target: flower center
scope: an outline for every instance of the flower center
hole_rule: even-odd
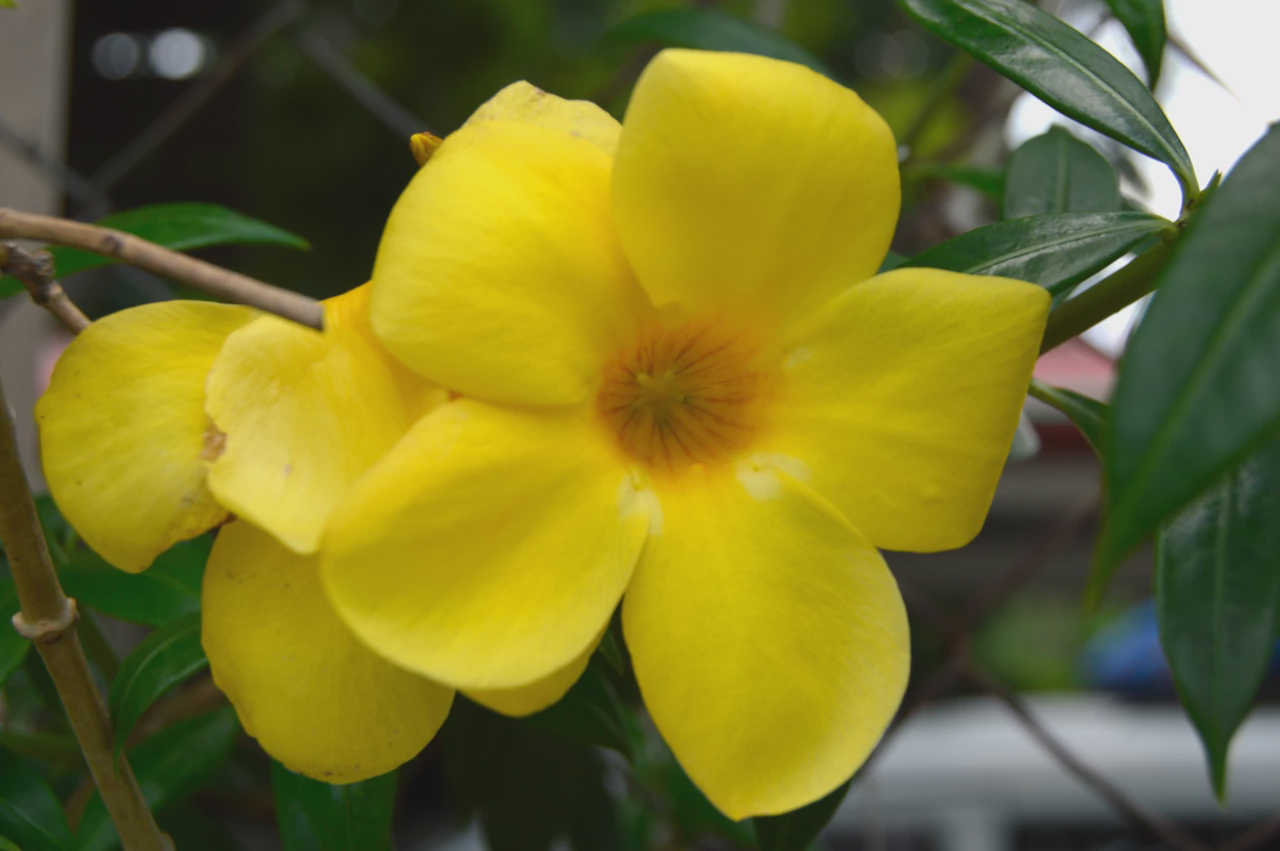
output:
[[[643,335],[637,344],[624,350],[609,366],[597,398],[597,411],[625,453],[653,468],[674,471],[693,465],[719,462],[745,448],[758,430],[760,405],[766,378],[756,364],[758,349],[740,335],[731,334],[713,323],[689,323],[674,330],[658,329]]]

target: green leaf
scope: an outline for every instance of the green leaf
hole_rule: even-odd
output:
[[[19,610],[19,605],[14,584],[11,579],[0,579],[0,687],[4,684],[10,674],[20,666],[31,646],[31,642],[19,635],[12,625],[12,618]]]
[[[799,809],[778,816],[758,817],[754,819],[756,833],[759,846],[763,851],[806,851],[831,819],[846,796],[852,781],[852,777],[826,796]]]
[[[998,275],[1033,282],[1056,294],[1069,289],[1124,255],[1134,246],[1171,225],[1166,219],[1147,213],[1112,212],[1108,213],[1058,213],[1007,220],[975,229],[925,251],[907,260],[902,267],[927,267],[974,274]]]
[[[908,166],[912,177],[934,178],[948,180],[968,187],[998,202],[1004,194],[1005,175],[997,169],[971,165],[931,162],[918,162]]]
[[[1091,146],[1080,140],[1063,128],[1055,126],[1043,135],[1030,139],[1012,153],[1007,167],[1003,203],[1003,218],[1010,219],[1049,213],[1086,212],[1112,212],[1120,209],[1120,197],[1117,177],[1109,162]]]
[[[190,803],[179,803],[168,808],[158,821],[161,830],[169,834],[175,848],[181,851],[245,851],[240,841],[232,834],[221,820],[212,818]]]
[[[196,612],[181,616],[153,632],[136,647],[124,661],[110,688],[108,704],[115,727],[115,750],[118,755],[134,726],[152,704],[171,689],[209,665],[201,644],[200,614]]]
[[[1177,134],[1145,85],[1115,58],[1082,34],[1024,0],[898,0],[905,10],[927,29],[1001,73],[1064,114],[1170,166],[1188,193],[1198,188],[1191,161]]]
[[[394,771],[362,782],[338,786],[310,779],[292,772],[273,760],[272,780],[283,851],[392,851],[392,823],[398,775]]]
[[[218,771],[229,755],[240,729],[234,710],[229,707],[213,713],[176,723],[141,743],[129,753],[129,759],[145,798],[153,811],[159,813],[167,806],[184,800],[204,786]],[[84,811],[76,837],[76,851],[112,851],[120,846],[119,838],[100,797],[95,793]]]
[[[577,851],[612,851],[620,845],[620,833],[614,804],[605,788],[605,768],[596,749],[525,722],[497,715],[459,696],[441,733],[443,760],[452,799],[463,817],[478,815],[490,851],[548,851],[559,838]]]
[[[803,65],[829,77],[833,76],[829,69],[810,53],[774,31],[745,20],[714,9],[682,8],[660,10],[641,14],[627,20],[608,31],[603,38],[606,44],[631,44],[654,43],[664,46],[747,53],[780,59]]]
[[[632,756],[637,733],[629,712],[611,681],[605,668],[608,662],[593,658],[584,673],[573,686],[557,703],[527,717],[527,722],[585,743],[615,750],[629,758]]]
[[[1154,88],[1159,78],[1167,35],[1165,14],[1163,0],[1106,0],[1114,16],[1126,28],[1146,67],[1149,87]]]
[[[6,749],[0,747],[0,833],[17,843],[25,851],[65,851],[72,847],[72,835],[59,800],[41,776],[32,769],[21,759]]]
[[[309,249],[309,243],[300,237],[269,224],[214,204],[198,203],[168,203],[112,213],[96,224],[129,233],[176,251],[186,251],[224,244],[265,244],[303,250]],[[114,259],[90,252],[55,246],[50,249],[55,261],[55,274],[60,280],[76,273],[116,263]],[[0,284],[6,283],[22,288],[16,281],[6,278]]]
[[[1107,512],[1089,586],[1089,597],[1097,601],[1118,561],[1157,527],[1239,463],[1280,427],[1280,255],[1280,131],[1274,124],[1195,214],[1166,267],[1149,310],[1127,346],[1113,396],[1104,457],[1108,483]]]
[[[68,595],[76,598],[81,605],[87,605],[118,619],[155,627],[163,626],[178,616],[199,611],[203,571],[211,546],[211,536],[203,536],[195,540],[179,543],[162,555],[144,573],[132,574],[114,568],[92,551],[83,548],[75,553],[68,567],[59,573]]]
[[[6,837],[0,835],[0,851],[22,851],[22,849]],[[0,8],[12,8],[12,6],[6,6],[5,0],[0,0]]]
[[[1220,800],[1225,798],[1228,750],[1233,735],[1251,709],[1275,647],[1275,625],[1280,614],[1280,543],[1274,529],[1280,513],[1280,440],[1274,440],[1162,527],[1157,538],[1155,591],[1161,641],[1185,709],[1197,729],[1205,747],[1213,786]]]
[[[1101,453],[1103,429],[1109,406],[1105,403],[1073,391],[1048,385],[1033,379],[1030,386],[1029,395],[1053,407],[1068,417],[1092,447],[1096,453]]]

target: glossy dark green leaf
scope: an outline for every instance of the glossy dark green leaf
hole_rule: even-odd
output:
[[[1276,644],[1275,625],[1280,613],[1280,538],[1275,531],[1280,512],[1280,440],[1273,440],[1167,523],[1157,536],[1155,589],[1161,641],[1185,709],[1198,731],[1206,749],[1212,783],[1220,799],[1225,798],[1228,751],[1231,739],[1253,705]]]
[[[618,695],[606,669],[607,661],[593,658],[584,673],[569,691],[557,703],[527,718],[527,722],[589,744],[613,749],[628,757],[632,756],[636,736],[635,727],[629,711]]]
[[[185,251],[225,244],[263,244],[305,250],[310,247],[306,240],[274,226],[218,205],[202,203],[168,203],[111,213],[96,224],[129,233],[174,250]],[[69,248],[54,247],[55,273],[61,279],[75,273],[115,263],[113,259],[101,255]]]
[[[1154,88],[1160,75],[1163,55],[1167,39],[1167,31],[1163,0],[1106,0],[1113,14],[1126,28],[1146,67],[1149,87]]]
[[[219,770],[229,755],[240,729],[234,710],[229,707],[209,714],[179,722],[159,732],[129,751],[129,759],[145,798],[153,811],[160,813],[169,805],[185,800],[205,785]],[[111,851],[120,847],[119,838],[100,798],[96,793],[86,807],[76,837],[76,851]]]
[[[115,727],[115,746],[117,754],[140,718],[153,703],[174,687],[209,665],[201,644],[200,614],[196,612],[181,616],[153,632],[136,647],[124,661],[110,687],[108,705]]]
[[[834,815],[846,796],[852,781],[852,777],[826,796],[804,807],[782,815],[754,818],[758,844],[762,851],[806,851],[812,844]]]
[[[1106,518],[1090,583],[1090,597],[1097,600],[1118,561],[1165,520],[1204,491],[1280,428],[1280,218],[1280,130],[1275,126],[1242,158],[1226,181],[1206,200],[1171,256],[1145,318],[1129,341],[1116,384],[1104,455],[1108,484]]]
[[[59,800],[41,776],[31,768],[20,758],[6,749],[0,747],[0,833],[15,842],[25,851],[65,851],[72,847],[72,835]]]
[[[30,642],[17,633],[12,624],[12,619],[19,609],[19,605],[14,584],[11,579],[0,579],[0,686],[2,686],[9,675],[20,666],[31,646]]]
[[[272,782],[283,851],[392,851],[392,824],[398,776],[394,771],[362,782],[338,786],[310,779],[291,771],[272,761]]]
[[[1059,213],[1008,220],[977,228],[910,258],[902,266],[936,268],[972,274],[998,275],[1036,283],[1056,294],[1076,285],[1124,255],[1134,246],[1171,225],[1161,217],[1145,213],[1112,212],[1108,213]]]
[[[775,31],[715,9],[705,8],[677,8],[647,12],[627,20],[605,33],[604,42],[615,44],[635,44],[652,43],[664,46],[756,54],[801,64],[828,76],[833,76],[824,64],[805,50]]]
[[[1101,453],[1103,428],[1108,411],[1108,404],[1070,390],[1045,384],[1037,380],[1032,380],[1029,395],[1053,407],[1068,417],[1096,452]]]
[[[1087,37],[1024,0],[898,0],[906,11],[930,31],[998,71],[1064,114],[1170,166],[1186,188],[1197,189],[1193,166],[1184,146],[1146,86],[1121,63]]]
[[[1008,219],[1051,213],[1086,212],[1113,212],[1120,208],[1118,179],[1110,163],[1091,146],[1077,138],[1061,127],[1055,126],[1044,134],[1028,140],[1011,154],[1006,171],[1003,201],[1003,216]]]
[[[547,851],[565,840],[574,851],[616,851],[621,839],[615,806],[605,787],[605,767],[596,749],[523,721],[499,716],[459,696],[440,735],[445,770],[452,798],[461,818],[478,817],[490,851]]]
[[[84,606],[89,606],[115,618],[150,626],[163,626],[179,616],[199,611],[203,570],[212,543],[208,535],[178,544],[160,556],[150,568],[142,573],[132,574],[114,568],[90,550],[82,548],[73,555],[71,563],[59,573],[66,592]]]
[[[1003,173],[996,169],[970,165],[948,163],[922,162],[908,166],[909,176],[942,179],[966,186],[998,202],[1003,197],[1005,177]]]

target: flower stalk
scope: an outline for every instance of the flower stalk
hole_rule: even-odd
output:
[[[125,232],[58,218],[0,208],[0,238],[36,240],[79,249],[110,257],[169,279],[184,283],[209,294],[232,302],[247,305],[318,330],[323,326],[323,309],[318,302],[303,295],[279,288],[155,244]]]
[[[1125,266],[1076,297],[1068,300],[1050,314],[1041,347],[1042,354],[1070,340],[1153,291],[1170,254],[1172,242],[1161,241]]]
[[[171,851],[172,846],[156,824],[125,756],[120,756],[117,769],[113,755],[113,730],[102,696],[94,683],[86,656],[74,628],[77,618],[75,601],[64,594],[54,570],[17,450],[13,421],[3,387],[0,382],[0,540],[5,548],[21,609],[12,621],[16,630],[34,644],[50,674],[97,787],[127,851]]]

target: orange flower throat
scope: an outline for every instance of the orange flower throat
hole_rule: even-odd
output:
[[[741,336],[729,334],[715,324],[691,323],[674,330],[658,329],[643,336],[637,344],[623,351],[608,368],[597,398],[597,412],[624,452],[653,469],[672,471],[723,461],[747,447],[758,430],[765,375],[756,365],[758,349]]]

